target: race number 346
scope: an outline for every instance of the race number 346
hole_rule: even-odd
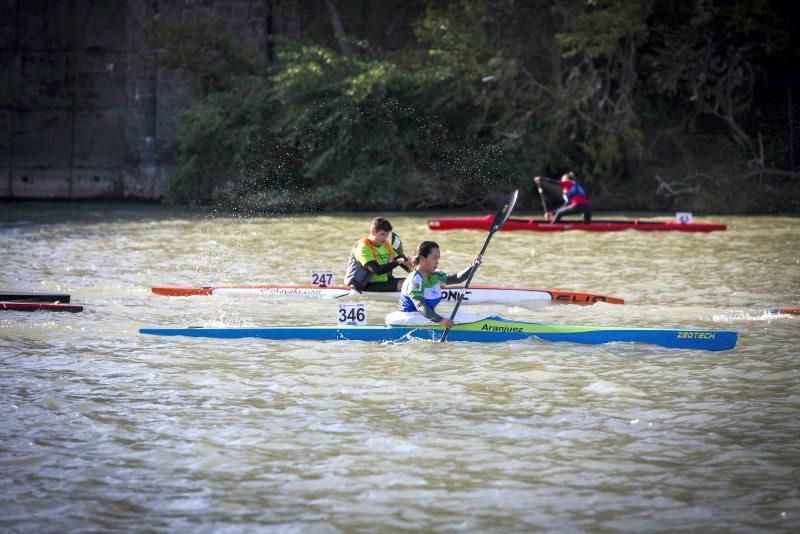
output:
[[[358,303],[338,303],[338,312],[337,317],[339,325],[366,325],[366,305],[362,302]]]

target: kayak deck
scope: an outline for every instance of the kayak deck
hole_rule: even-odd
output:
[[[217,285],[215,286],[155,286],[150,289],[155,294],[165,296],[192,296],[196,295],[217,296],[248,296],[289,295],[326,298],[344,298],[361,297],[398,300],[400,292],[369,292],[359,293],[344,285],[323,286],[309,285]],[[516,288],[510,287],[481,285],[477,284],[467,288],[465,300],[474,303],[486,302],[503,303],[529,302],[534,301],[553,302],[569,304],[592,304],[598,302],[617,304],[624,304],[624,299],[607,295],[592,293],[551,289]],[[442,289],[442,300],[454,302],[462,298],[463,288],[458,286]]]
[[[596,220],[590,223],[566,220],[558,223],[552,223],[546,220],[542,220],[518,218],[508,218],[499,231],[526,231],[551,232],[573,230],[596,231],[620,231],[624,230],[653,231],[708,232],[717,231],[724,231],[728,228],[723,224],[701,222],[685,223],[674,221],[642,221],[638,219],[630,220]],[[431,231],[465,229],[488,230],[492,220],[492,215],[482,217],[460,217],[433,219],[428,220],[428,226]]]
[[[481,342],[501,342],[523,340],[532,338],[553,342],[569,342],[587,344],[620,343],[647,343],[664,347],[716,351],[734,349],[738,333],[730,331],[694,329],[675,329],[565,325],[513,321],[496,317],[470,323],[459,324],[449,331],[448,341]],[[227,339],[252,338],[275,340],[342,341],[399,342],[411,339],[438,340],[444,331],[439,325],[421,326],[382,326],[278,326],[209,328],[199,327],[177,328],[142,328],[139,333],[162,336],[183,336]]]

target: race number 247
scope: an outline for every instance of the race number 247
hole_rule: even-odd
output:
[[[333,270],[314,269],[311,274],[311,281],[312,285],[319,286],[328,286],[332,285],[333,279]]]

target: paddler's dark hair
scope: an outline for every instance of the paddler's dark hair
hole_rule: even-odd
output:
[[[378,231],[382,231],[391,232],[393,228],[389,220],[383,217],[376,217],[371,224],[371,230],[373,233]]]
[[[413,257],[413,264],[418,265],[421,258],[430,255],[433,249],[440,249],[438,243],[431,241],[422,241],[417,247]]]

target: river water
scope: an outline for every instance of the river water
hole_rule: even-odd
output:
[[[730,228],[710,234],[625,232],[544,234],[499,231],[474,282],[589,291],[624,297],[626,305],[464,306],[522,320],[581,324],[735,329],[740,334],[737,348],[726,352],[680,351],[642,345],[591,346],[530,341],[492,344],[410,342],[403,344],[330,343],[166,338],[139,335],[139,327],[159,325],[333,324],[336,319],[336,302],[285,297],[158,297],[149,292],[150,285],[226,283],[309,283],[311,268],[332,268],[340,281],[348,250],[375,214],[278,217],[216,215],[146,205],[0,204],[0,289],[69,292],[83,313],[0,312],[0,529],[19,531],[130,530],[201,531],[282,531],[489,530],[798,530],[800,521],[800,317],[768,314],[768,307],[800,303],[800,219],[784,217],[712,217]],[[423,238],[441,243],[443,270],[461,270],[482,246],[486,234],[478,231],[429,232],[421,214],[388,214],[409,251]],[[367,321],[378,324],[394,304],[369,301]]]

